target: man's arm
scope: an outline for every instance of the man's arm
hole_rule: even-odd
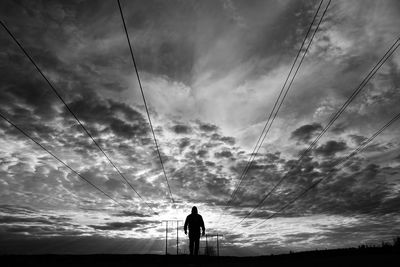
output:
[[[200,226],[202,230],[202,234],[204,237],[205,233],[205,227],[204,222],[202,216],[200,216]]]
[[[187,217],[184,224],[184,233],[187,234],[188,219],[188,217]]]

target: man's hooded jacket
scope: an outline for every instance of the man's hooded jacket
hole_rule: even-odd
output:
[[[189,229],[189,238],[199,238],[202,230],[203,234],[205,232],[205,228],[204,223],[202,216],[198,214],[197,207],[193,207],[190,215],[188,215],[185,221],[184,228],[185,232],[186,232],[188,227]]]

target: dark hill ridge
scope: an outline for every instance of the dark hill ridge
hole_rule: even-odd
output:
[[[115,254],[77,255],[4,255],[0,256],[2,266],[62,266],[97,266],[185,266],[244,266],[248,267],[267,266],[295,266],[293,265],[321,266],[325,267],[330,266],[340,267],[347,266],[390,266],[387,264],[392,264],[400,262],[400,251],[395,248],[367,248],[363,249],[351,248],[349,249],[323,250],[302,252],[278,255],[261,256],[251,257],[232,257],[228,256],[214,257],[199,256],[195,258],[185,255],[176,256],[172,255],[137,255]]]

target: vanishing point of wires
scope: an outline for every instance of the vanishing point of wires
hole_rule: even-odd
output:
[[[144,93],[137,66],[129,36],[126,25],[121,5],[119,0],[117,0],[120,13],[124,28],[124,29],[129,47],[131,56],[133,63],[139,86],[143,100],[147,116],[151,130],[154,141],[159,159],[164,176],[167,184],[171,200],[174,204],[174,200],[169,182],[166,173],[164,165],[162,158],[157,140],[153,127],[148,108]]]

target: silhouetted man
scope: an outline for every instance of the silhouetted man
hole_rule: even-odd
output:
[[[190,254],[198,255],[199,246],[200,234],[200,227],[202,230],[202,234],[204,237],[205,233],[205,229],[204,222],[202,216],[198,214],[198,212],[197,207],[193,206],[192,209],[191,214],[187,216],[186,221],[185,219],[184,230],[185,234],[187,234],[187,229],[189,226],[189,235],[190,245],[189,243]]]

